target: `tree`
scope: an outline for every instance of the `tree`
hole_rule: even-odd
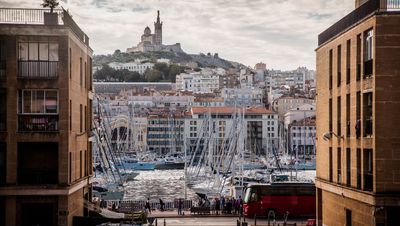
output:
[[[114,77],[115,71],[114,69],[110,67],[106,64],[104,64],[101,69],[95,72],[93,76],[96,80],[103,81],[109,81],[110,79],[110,78]]]
[[[156,63],[155,65],[154,63],[153,69],[158,70],[160,73],[161,71],[162,77],[164,80],[168,79],[167,76],[169,76],[169,68],[167,64],[165,63]]]
[[[176,80],[176,75],[180,74],[180,73],[184,72],[184,70],[185,68],[181,66],[175,64],[171,64],[169,67],[169,73],[168,78],[171,82],[175,82]]]
[[[50,13],[53,13],[53,9],[59,5],[59,4],[58,0],[43,0],[43,3],[41,4],[43,8],[45,8],[49,7],[50,9]]]
[[[145,78],[146,78],[148,82],[160,82],[158,81],[162,80],[162,73],[159,71],[155,69],[153,69],[146,71],[145,76]]]

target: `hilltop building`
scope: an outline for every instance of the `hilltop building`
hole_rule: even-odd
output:
[[[154,34],[151,33],[151,29],[147,26],[144,30],[144,32],[142,36],[141,37],[141,42],[138,43],[136,47],[129,48],[128,47],[127,52],[142,52],[163,51],[181,53],[183,52],[180,43],[178,43],[171,45],[164,45],[162,41],[162,28],[163,22],[161,22],[160,17],[160,13],[161,12],[157,11],[157,19],[155,23],[154,21]]]
[[[317,61],[317,153],[317,175],[316,179],[317,195],[317,215],[318,225],[326,225],[389,226],[400,225],[400,153],[399,149],[400,133],[400,93],[398,88],[400,84],[400,25],[400,0],[356,0],[356,9],[320,34],[316,51]]]

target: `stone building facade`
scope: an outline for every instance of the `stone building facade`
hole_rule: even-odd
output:
[[[89,45],[89,39],[75,23],[66,10],[56,10],[56,17],[50,25],[45,23],[47,16],[43,17],[44,10],[16,9],[1,9],[0,16],[1,71],[0,86],[0,181],[0,225],[59,225],[72,226],[73,217],[87,215],[87,204],[91,200],[92,146],[88,136],[91,129],[92,83],[92,51]],[[21,14],[32,16],[23,21],[12,15]]]
[[[400,117],[400,93],[398,88],[400,84],[400,68],[398,60],[400,56],[400,3],[391,4],[396,1],[376,0],[356,1],[358,8],[319,35],[319,45],[316,51],[317,59],[317,174],[316,182],[317,192],[317,213],[318,225],[332,226],[337,225],[378,226],[400,225],[400,147]]]

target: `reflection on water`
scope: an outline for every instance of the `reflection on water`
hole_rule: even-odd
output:
[[[134,181],[130,181],[125,184],[125,200],[146,200],[148,197],[152,200],[157,200],[160,198],[166,201],[172,201],[176,198],[184,198],[184,170],[155,170],[153,171],[137,171],[139,174]],[[194,200],[196,194],[189,188],[187,188],[187,192],[188,198]]]

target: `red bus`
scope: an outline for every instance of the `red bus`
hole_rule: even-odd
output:
[[[262,184],[251,184],[246,187],[243,208],[244,217],[263,216],[267,216],[272,210],[276,216],[283,216],[288,212],[290,217],[304,218],[307,217],[315,217],[316,213],[316,198],[315,185],[312,183],[293,183],[286,182],[282,183]]]

